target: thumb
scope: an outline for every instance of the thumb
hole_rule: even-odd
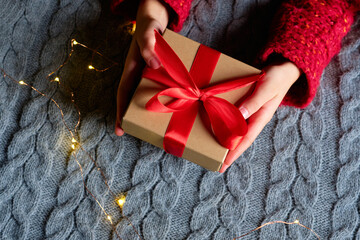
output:
[[[148,27],[146,27],[146,29],[142,34],[137,36],[137,40],[141,55],[145,61],[147,65],[151,68],[156,69],[160,67],[161,63],[154,50],[156,39],[155,41],[155,36],[154,29],[161,33],[164,30],[155,22],[157,21],[152,21],[154,22],[149,23]]]
[[[259,110],[262,106],[276,97],[276,94],[272,86],[273,85],[268,84],[268,82],[259,81],[257,84],[255,89],[251,96],[250,96],[243,102],[239,108],[240,111],[245,119],[247,119]]]

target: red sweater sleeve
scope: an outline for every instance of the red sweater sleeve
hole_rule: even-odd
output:
[[[180,31],[184,22],[188,16],[191,6],[191,0],[161,0],[170,7],[173,11],[171,15],[171,21],[169,27],[175,31]],[[112,0],[111,9],[116,14],[122,14],[128,17],[133,20],[136,18],[136,14],[138,5],[140,0]]]
[[[270,39],[262,56],[262,60],[266,61],[269,56],[274,53],[279,54],[293,62],[302,70],[303,74],[298,81],[294,84],[285,97],[282,104],[303,108],[310,104],[316,93],[318,88],[321,75],[324,69],[328,64],[334,55],[340,51],[341,43],[342,38],[347,34],[353,22],[355,13],[358,9],[359,0],[350,1],[340,0],[290,0],[284,2],[277,13],[274,22]]]

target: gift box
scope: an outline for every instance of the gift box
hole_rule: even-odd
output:
[[[201,166],[212,171],[219,171],[229,150],[226,146],[236,147],[241,139],[241,136],[230,136],[235,132],[244,135],[247,129],[246,123],[237,107],[253,90],[255,83],[261,76],[261,71],[228,56],[221,54],[194,41],[178,34],[170,30],[166,29],[163,35],[163,39],[157,35],[155,50],[164,66],[157,70],[146,68],[125,114],[122,120],[122,128],[127,133]],[[193,84],[191,79],[198,79],[199,83]],[[220,129],[224,126],[229,124],[229,129]],[[180,79],[179,82],[173,83],[175,78]],[[234,105],[228,106],[225,100]]]

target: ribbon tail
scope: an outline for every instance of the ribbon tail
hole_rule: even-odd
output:
[[[234,90],[245,87],[254,83],[262,78],[265,74],[266,73],[263,73],[259,74],[246,77],[241,78],[233,79],[214,85],[203,90],[206,94],[210,96],[215,95]]]
[[[199,104],[196,100],[193,105],[185,110],[184,111],[174,112],[172,116],[168,126],[164,137],[163,146],[165,151],[173,155],[180,157],[182,156],[185,149],[186,143],[197,115]]]
[[[215,136],[214,136],[210,120],[205,108],[203,105],[203,103],[201,103],[201,107],[199,107],[199,115],[201,120],[205,127],[208,131],[208,132],[212,134],[215,139]]]
[[[177,87],[177,88],[181,87],[177,82],[173,80],[171,76],[169,74],[164,67],[161,67],[157,69],[153,69],[149,67],[146,67],[144,68],[142,77],[145,78],[146,78],[158,83],[171,88]]]
[[[173,50],[159,33],[154,29],[155,33],[156,43],[154,49],[162,64],[172,78],[177,81],[178,84],[182,86],[182,87],[191,91],[199,92],[199,90],[186,68],[183,63]]]

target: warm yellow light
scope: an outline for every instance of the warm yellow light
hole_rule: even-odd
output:
[[[136,22],[133,22],[132,24],[132,28],[130,32],[131,36],[132,35],[135,33],[136,27]]]
[[[88,69],[92,70],[95,69],[91,64],[90,66],[89,64]]]
[[[54,80],[54,81],[59,82],[60,81],[59,77],[56,77]]]
[[[20,82],[19,80],[19,84],[24,85],[25,85],[25,82],[21,80]]]
[[[110,222],[112,220],[110,215],[107,215],[107,218]]]
[[[76,143],[76,141],[73,137],[72,139],[72,143]]]
[[[126,195],[121,195],[117,200],[117,204],[118,204],[120,208],[122,208],[126,200]]]
[[[75,148],[75,144],[72,144],[71,147],[74,151]]]
[[[299,220],[295,220],[294,222],[295,224],[299,224]]]
[[[119,199],[118,201],[118,205],[121,207],[124,205],[125,201],[123,199]]]
[[[76,45],[79,43],[74,39],[73,40],[73,44]]]

